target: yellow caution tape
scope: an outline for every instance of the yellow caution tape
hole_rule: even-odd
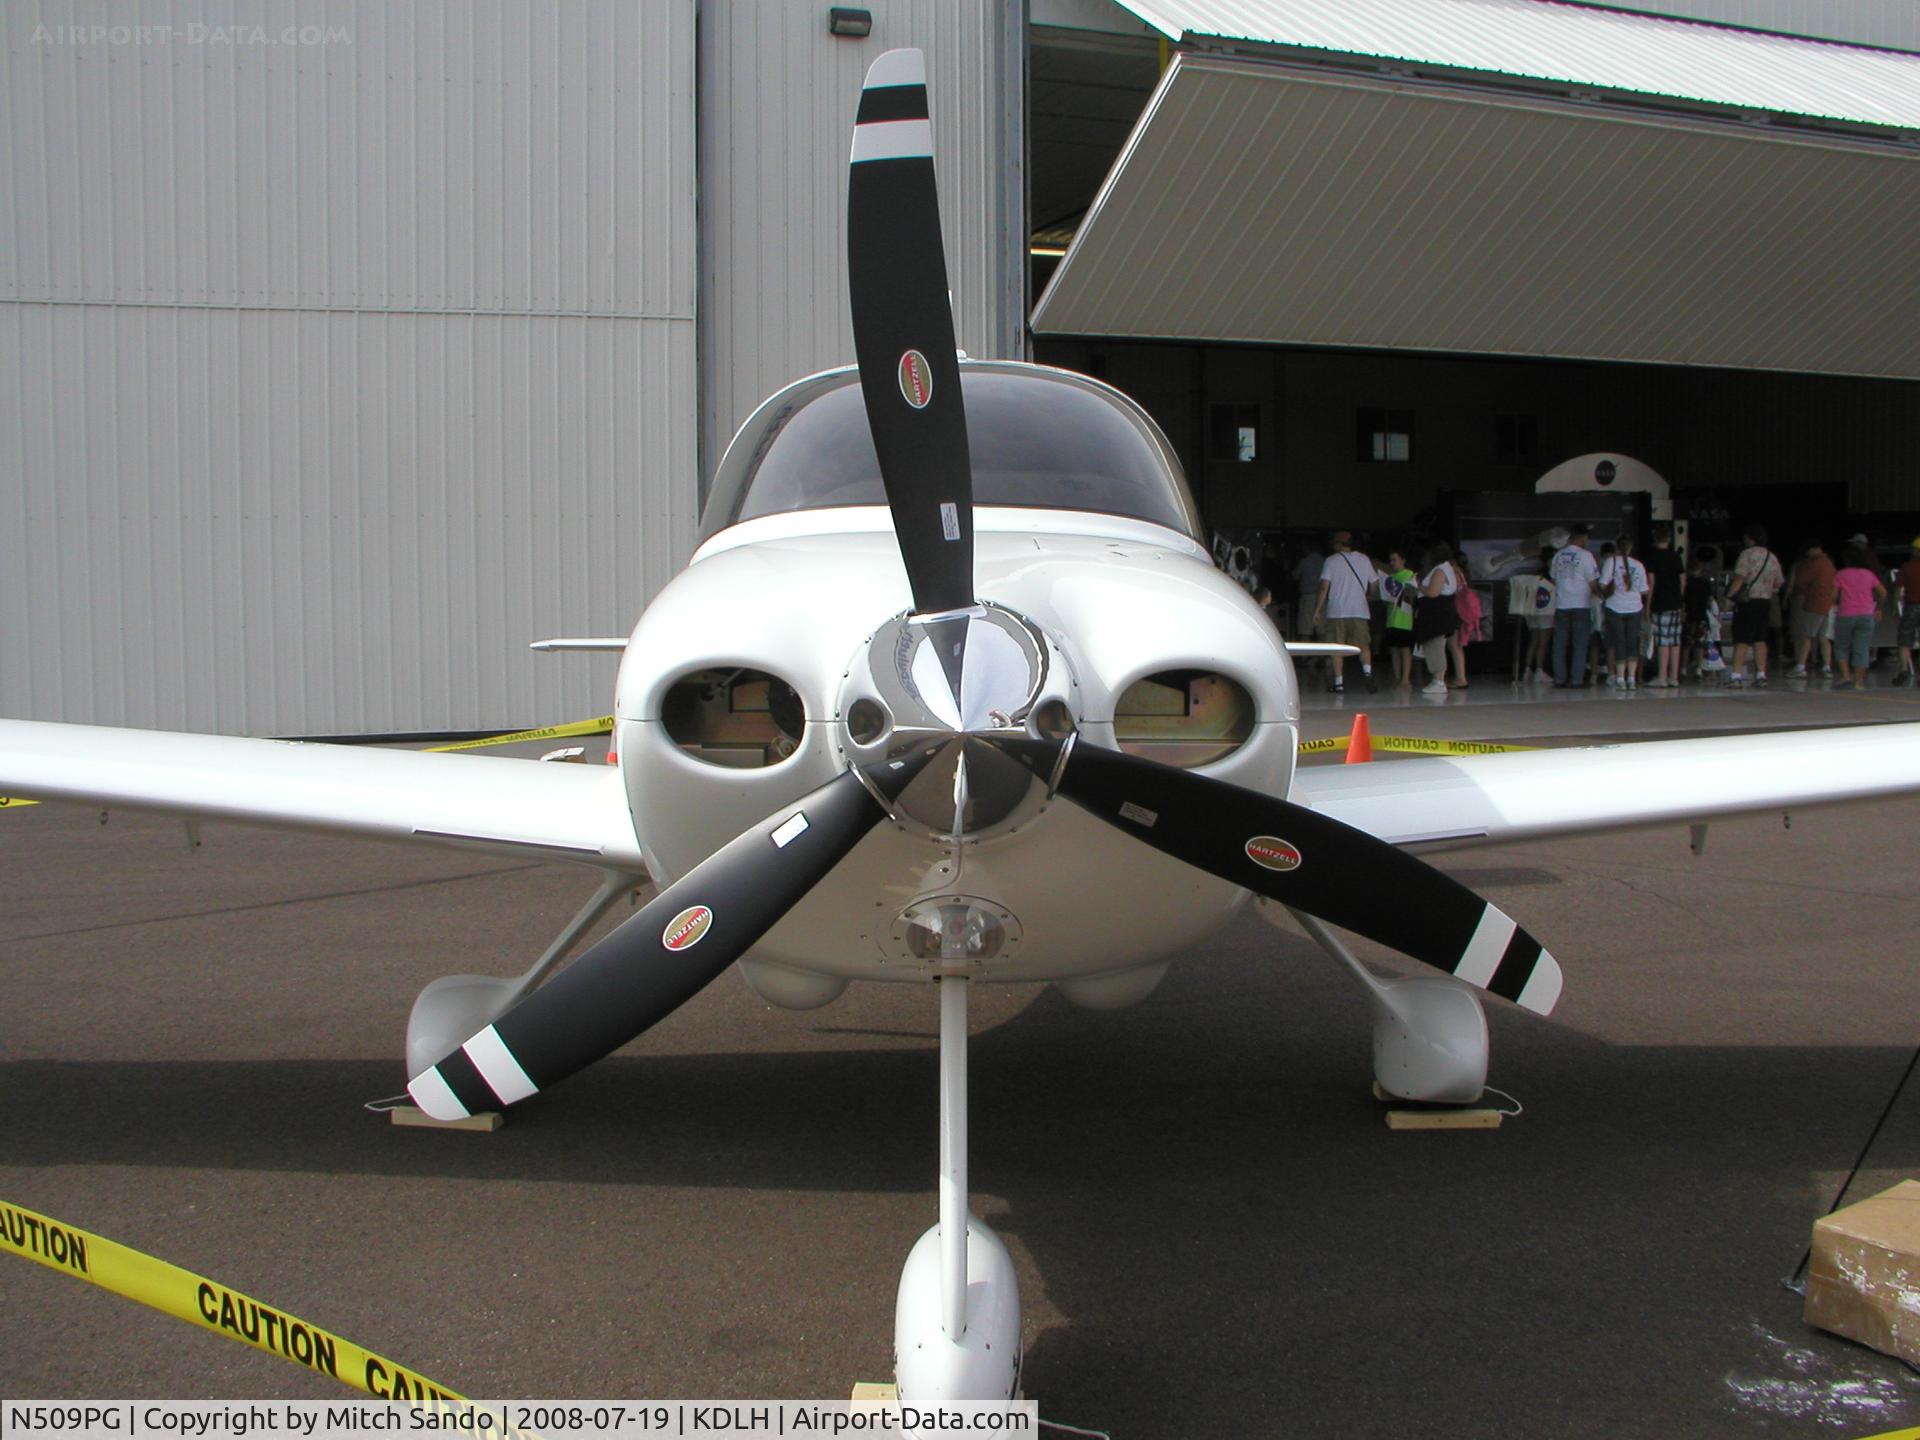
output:
[[[330,1377],[377,1398],[418,1403],[467,1403],[465,1398],[404,1366],[244,1294],[133,1249],[0,1200],[0,1248]]]
[[[450,752],[531,741],[611,733],[614,725],[614,717],[610,715],[564,724],[430,747],[433,752]]]
[[[1408,753],[1447,755],[1478,755],[1536,750],[1540,747],[1483,741],[1448,740],[1414,737],[1373,735],[1372,744],[1375,749]],[[1351,736],[1338,736],[1299,743],[1298,752],[1303,755],[1348,750],[1351,742]]]
[[[1374,736],[1373,741],[1374,747],[1386,750],[1413,753],[1453,755],[1478,755],[1535,750],[1539,747],[1483,741],[1441,740],[1418,737]]]

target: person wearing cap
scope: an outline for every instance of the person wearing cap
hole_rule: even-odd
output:
[[[1896,584],[1900,613],[1897,640],[1900,672],[1892,682],[1897,686],[1915,685],[1914,649],[1920,644],[1920,536],[1912,541],[1909,557],[1896,573]]]

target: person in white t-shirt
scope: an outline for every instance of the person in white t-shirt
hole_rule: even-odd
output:
[[[1613,669],[1609,683],[1615,689],[1635,690],[1641,661],[1642,626],[1650,582],[1645,565],[1632,557],[1633,541],[1625,534],[1617,541],[1615,553],[1602,564],[1598,577],[1604,605],[1605,638]]]
[[[1369,558],[1352,550],[1350,532],[1341,529],[1331,535],[1332,552],[1323,562],[1314,619],[1323,641],[1356,646],[1360,651],[1362,675],[1369,691],[1376,689],[1371,666],[1371,615],[1368,597],[1378,587],[1379,575]],[[1343,655],[1332,656],[1332,676],[1327,689],[1335,694],[1344,691]]]
[[[1583,524],[1573,528],[1567,545],[1555,553],[1550,571],[1555,590],[1555,619],[1552,658],[1555,688],[1585,688],[1586,669],[1592,626],[1589,605],[1599,568],[1587,546],[1589,532]]]

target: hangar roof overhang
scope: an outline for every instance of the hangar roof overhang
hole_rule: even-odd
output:
[[[1129,0],[1129,8],[1193,49],[1174,56],[1033,314],[1036,333],[1484,353],[1920,378],[1920,269],[1909,262],[1920,221],[1920,56],[1527,0]]]

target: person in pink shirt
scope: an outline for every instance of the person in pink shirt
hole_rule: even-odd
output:
[[[1874,556],[1862,546],[1850,545],[1844,554],[1842,567],[1835,576],[1836,596],[1834,650],[1841,677],[1835,685],[1835,690],[1864,686],[1870,659],[1871,636],[1887,592],[1873,568]]]

